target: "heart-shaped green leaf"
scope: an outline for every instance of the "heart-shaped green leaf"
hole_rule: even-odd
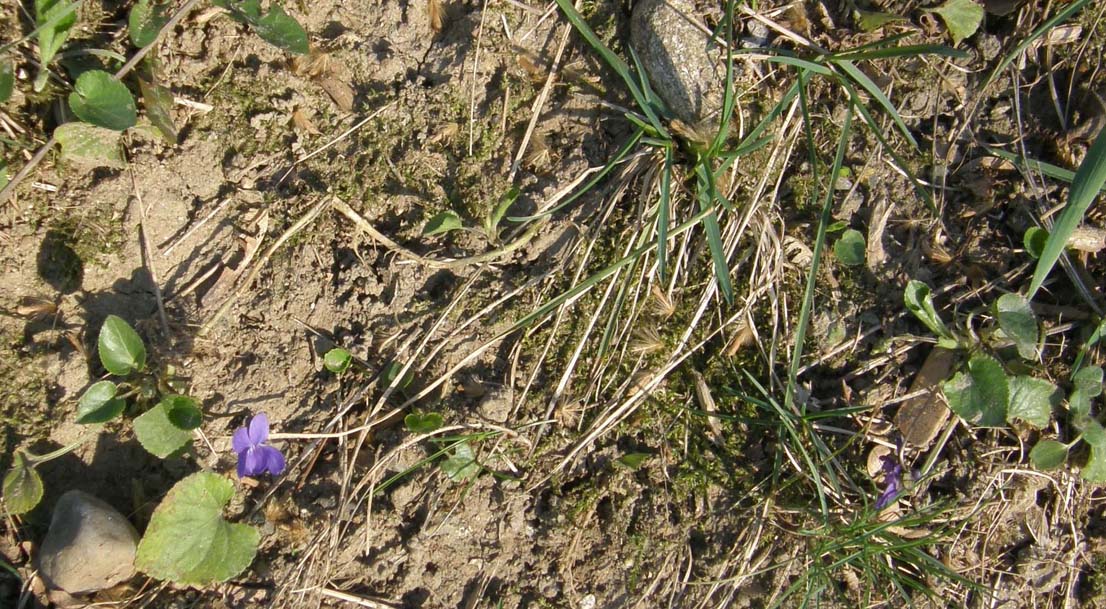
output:
[[[174,424],[169,415],[169,411],[165,403],[162,402],[133,420],[133,424],[135,435],[141,445],[150,453],[160,458],[165,458],[175,453],[189,444],[192,439],[192,432],[184,429]]]
[[[1005,335],[1014,342],[1021,357],[1028,360],[1036,360],[1039,356],[1038,344],[1039,338],[1039,326],[1035,315],[1027,300],[1023,296],[1013,293],[1008,293],[1000,296],[995,305],[995,313],[1000,327]]]
[[[983,6],[973,0],[949,0],[940,6],[931,10],[939,15],[945,23],[953,40],[953,46],[957,46],[963,40],[973,35],[978,29],[983,19],[985,12]]]
[[[297,20],[287,14],[280,5],[274,4],[266,15],[257,20],[254,26],[257,33],[262,39],[283,50],[298,54],[306,54],[310,51],[307,34]]]
[[[411,433],[422,434],[430,433],[442,427],[444,423],[443,417],[439,414],[435,413],[410,413],[404,419],[405,426]]]
[[[136,47],[145,47],[154,42],[161,29],[169,20],[168,5],[160,3],[154,3],[149,0],[138,0],[129,13],[128,29],[131,40]]]
[[[28,462],[22,453],[16,452],[13,457],[13,463],[12,467],[3,479],[3,497],[6,510],[11,514],[21,514],[31,511],[40,501],[43,494],[43,484],[41,478],[32,464]]]
[[[189,431],[197,428],[202,424],[203,414],[198,403],[194,398],[183,395],[167,395],[160,400],[159,404],[165,411],[167,417],[174,426],[182,430]]]
[[[1015,420],[1021,420],[1037,429],[1041,429],[1047,426],[1053,409],[1062,402],[1062,393],[1057,386],[1047,381],[1027,376],[1017,376],[1009,379],[1009,403],[1006,415],[1007,422],[1011,423]]]
[[[225,581],[242,573],[255,558],[260,535],[257,529],[247,525],[227,522],[221,512],[234,494],[234,485],[229,479],[211,472],[197,472],[177,483],[154,512],[136,553],[135,566],[141,571],[153,577],[185,585],[199,586]]]
[[[1005,425],[1009,394],[1008,380],[1001,364],[988,355],[978,354],[969,359],[967,370],[958,373],[950,380],[943,384],[943,389],[949,404],[950,409],[970,424],[983,427],[997,427]]]
[[[834,253],[839,262],[846,266],[856,266],[864,264],[866,253],[866,246],[865,239],[862,233],[854,229],[850,229],[845,231],[834,245]]]
[[[422,233],[425,236],[429,236],[461,229],[463,225],[459,216],[455,213],[451,211],[445,211],[436,215],[429,220],[425,226]]]
[[[1098,484],[1106,483],[1106,431],[1095,419],[1090,419],[1086,427],[1083,431],[1082,438],[1089,446],[1090,450],[1087,464],[1081,469],[1081,475],[1085,480]]]
[[[349,351],[341,348],[333,348],[326,353],[324,357],[324,366],[331,372],[337,374],[342,374],[349,368],[352,362],[352,356]]]
[[[146,350],[140,337],[128,323],[116,315],[109,315],[105,320],[98,337],[98,349],[101,362],[107,371],[118,376],[126,376],[133,372],[143,370],[146,362]]]
[[[481,472],[481,466],[476,462],[475,454],[467,441],[462,441],[453,447],[453,453],[451,457],[441,462],[440,467],[445,474],[454,482],[462,481],[473,478]]]
[[[104,423],[118,417],[123,411],[125,407],[125,400],[116,398],[117,388],[116,384],[107,380],[96,383],[89,387],[79,400],[76,421],[80,424]]]
[[[137,121],[137,112],[134,98],[125,85],[103,70],[91,70],[81,74],[69,98],[69,105],[76,116],[86,122],[100,127],[121,131],[134,126]]]
[[[1090,366],[1079,369],[1072,377],[1073,390],[1069,400],[1069,409],[1077,426],[1081,426],[1083,419],[1091,416],[1091,400],[1102,393],[1104,376],[1103,369],[1097,366]]]
[[[103,167],[121,169],[127,166],[122,154],[120,144],[121,132],[95,126],[91,124],[78,121],[73,121],[59,126],[54,130],[54,135],[61,147],[61,159],[81,169],[88,169]]]
[[[1037,469],[1045,471],[1055,469],[1063,465],[1067,458],[1069,449],[1065,444],[1054,440],[1042,440],[1037,443],[1030,452],[1029,458],[1032,465]]]

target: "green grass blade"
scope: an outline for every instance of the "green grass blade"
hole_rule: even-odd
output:
[[[1106,129],[1098,135],[1075,174],[1072,181],[1067,204],[1050,232],[1049,237],[1039,259],[1026,298],[1031,300],[1063,253],[1064,249],[1072,234],[1082,221],[1086,212],[1106,181]]]
[[[835,54],[827,58],[833,61],[840,61],[844,60],[853,61],[892,58],[906,56],[933,55],[962,59],[970,57],[969,53],[943,45],[927,44],[909,45],[899,47],[864,49],[858,48]]]
[[[729,133],[730,120],[732,116],[735,103],[734,96],[733,65],[733,39],[732,41],[734,7],[736,0],[725,0],[726,13],[724,21],[721,27],[726,31],[726,69],[722,113],[719,128],[710,147],[708,156],[714,157],[722,150]]]
[[[715,198],[712,194],[712,187],[709,175],[710,171],[702,162],[696,165],[696,173],[698,177],[697,193],[701,210],[709,212],[702,220],[704,230],[714,266],[714,273],[719,289],[727,304],[733,304],[733,289],[729,274],[729,269],[722,241],[720,228],[717,217],[712,204]]]
[[[834,63],[842,68],[846,74],[868,92],[889,115],[899,130],[914,148],[918,149],[918,144],[903,121],[896,108],[879,87],[865,74],[850,61],[846,60],[835,60]]]

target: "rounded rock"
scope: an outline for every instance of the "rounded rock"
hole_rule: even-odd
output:
[[[725,56],[721,46],[712,42],[710,37],[693,23],[694,4],[686,0],[639,0],[634,7],[631,19],[631,45],[640,60],[654,90],[676,117],[688,124],[718,123],[725,89]]]
[[[129,521],[109,504],[84,492],[73,490],[65,493],[55,506],[49,530],[41,546],[38,557],[38,569],[48,587],[74,594],[85,594],[111,587],[131,577],[134,573],[134,559],[139,536]]]

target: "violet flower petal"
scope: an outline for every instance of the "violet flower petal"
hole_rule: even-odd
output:
[[[245,478],[251,475],[246,471],[246,463],[245,454],[240,454],[237,464],[237,474],[239,478]]]
[[[256,446],[266,441],[269,434],[269,422],[267,416],[264,412],[260,412],[253,417],[249,423],[249,439],[251,445]]]
[[[285,470],[285,460],[281,452],[274,447],[266,445],[258,448],[258,450],[263,452],[264,466],[272,475],[279,476]]]
[[[241,427],[235,431],[232,437],[232,445],[234,452],[240,455],[250,448],[250,444],[248,435],[248,431],[246,427]]]
[[[244,464],[244,468],[247,476],[256,476],[264,472],[265,468],[265,455],[261,447],[251,447],[245,454],[241,460]]]

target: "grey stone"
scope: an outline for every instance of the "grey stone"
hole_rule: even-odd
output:
[[[102,500],[83,492],[73,490],[65,493],[59,500],[54,510],[49,530],[41,546],[38,557],[38,567],[41,575],[49,588],[64,590],[71,594],[84,594],[111,587],[131,577],[134,573],[134,559],[139,536],[129,521],[120,513]]]
[[[710,41],[710,36],[695,26],[691,18],[694,14],[694,5],[686,0],[639,0],[633,10],[631,21],[631,45],[641,61],[654,90],[677,118],[691,125],[706,123],[717,124],[722,106],[725,83],[725,57],[722,47]]]

